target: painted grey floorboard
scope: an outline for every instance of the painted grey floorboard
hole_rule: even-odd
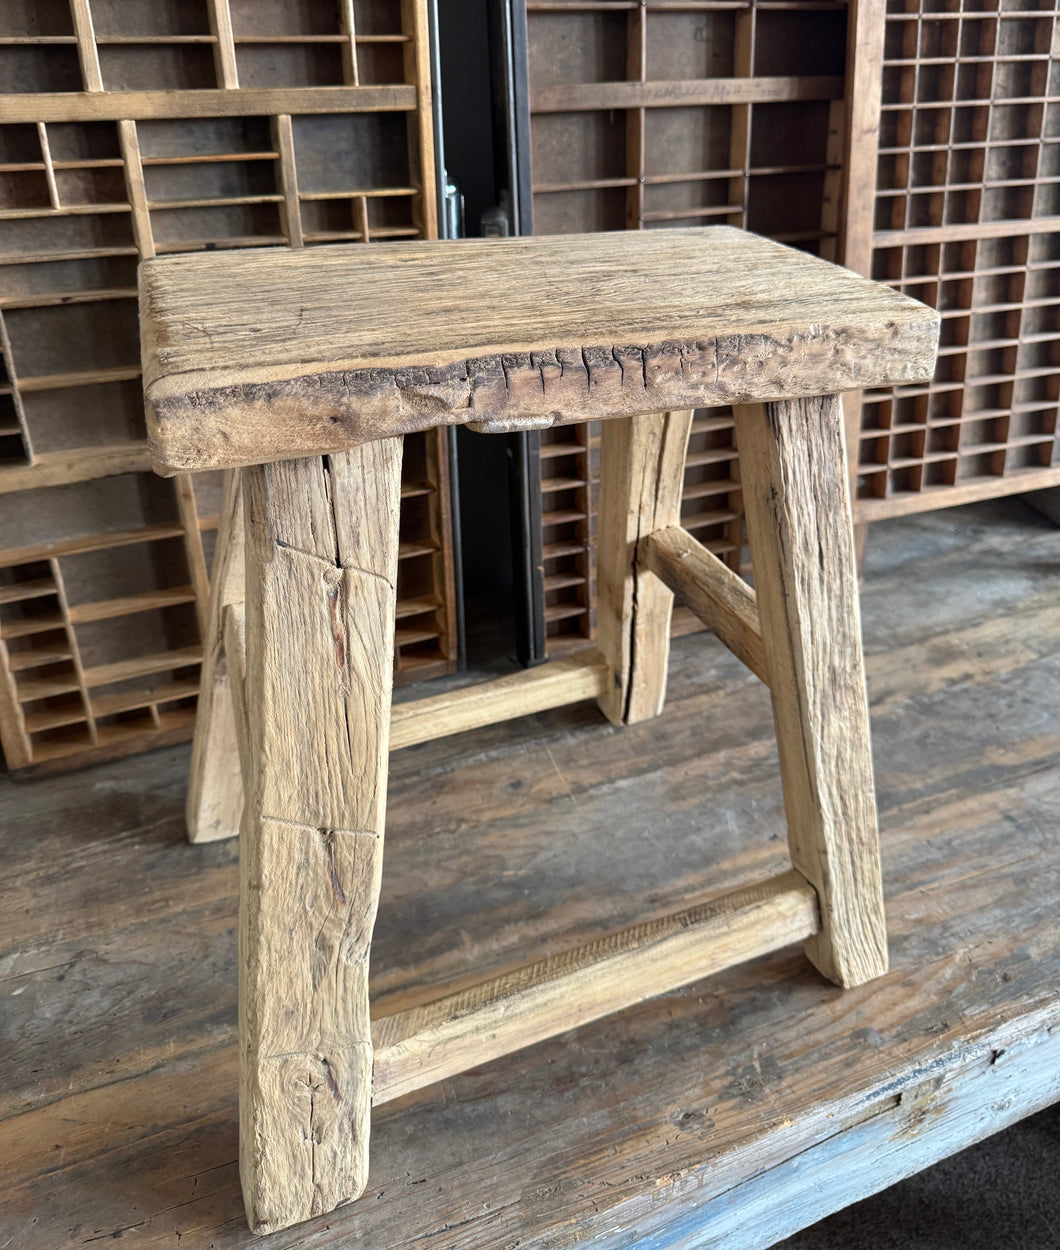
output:
[[[1055,1105],[877,1194],[832,1215],[774,1246],[774,1250],[1056,1250],[1060,1245],[1060,1104]]]

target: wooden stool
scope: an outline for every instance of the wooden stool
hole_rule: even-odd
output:
[[[241,795],[231,743],[237,740],[243,781],[240,932],[241,1172],[250,1226],[265,1233],[352,1201],[366,1186],[370,1107],[533,1042],[798,940],[826,978],[849,987],[885,971],[886,947],[840,392],[930,378],[939,318],[917,302],[814,258],[728,227],[492,241],[480,240],[183,255],[147,261],[141,271],[145,380],[152,456],[160,474],[229,467],[229,477],[192,778],[192,836],[233,834]],[[658,715],[664,702],[673,591],[771,688],[793,870],[401,1014],[369,1020],[369,955],[380,884],[389,749],[594,696],[616,725]],[[391,709],[402,434],[455,422],[486,432],[541,428],[602,417],[597,650],[487,684]],[[692,408],[733,403],[756,593],[679,526],[679,496]]]

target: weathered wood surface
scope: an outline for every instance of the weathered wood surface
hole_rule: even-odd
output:
[[[271,1232],[328,1211],[359,1196],[367,1182],[372,1073],[367,970],[382,869],[398,552],[401,440],[375,442],[347,453],[246,469],[242,481],[246,527],[245,692],[249,763],[241,828],[240,959],[240,1170],[249,1223],[257,1232]]]
[[[827,1137],[714,1202],[701,1219],[693,1212],[668,1228],[660,1245],[675,1250],[692,1246],[765,1246],[805,1228],[810,1246],[816,1244],[811,1224],[871,1195],[1060,1100],[1060,1037],[1054,1008],[1050,1006],[984,1033],[947,1060],[924,1064],[915,1083],[905,1082],[866,1117],[835,1137]],[[976,1208],[946,1216],[951,1244],[990,1246],[1002,1242],[1030,1250],[1047,1250],[1055,1239],[1055,1225],[1046,1233],[1047,1210],[1022,1209],[1018,1194],[1005,1191],[1004,1166],[1018,1166],[998,1144],[998,1174],[980,1181]],[[909,1222],[886,1231],[874,1222],[879,1244],[916,1245],[918,1217],[910,1210]],[[859,1107],[854,1102],[839,1112],[856,1117]],[[1048,1176],[1049,1156],[1044,1157],[1039,1176]],[[1008,1236],[996,1236],[1002,1222]],[[945,1202],[945,1190],[934,1191]],[[984,1222],[975,1227],[977,1213]]]
[[[209,617],[205,634],[186,808],[189,841],[200,842],[236,836],[243,806],[243,788],[239,765],[232,692],[229,675],[231,665],[224,642],[223,625],[226,606],[244,601],[245,593],[243,504],[239,470],[226,473],[213,565],[209,602]]]
[[[383,1104],[507,1054],[738,964],[813,936],[820,928],[816,893],[802,875],[793,870],[689,908],[606,935],[580,947],[508,971],[459,992],[373,1021],[372,1038],[376,1057],[373,1081],[373,1104]]]
[[[238,761],[238,790],[240,807],[239,819],[242,815],[242,779],[253,771],[250,750],[250,731],[246,698],[246,621],[244,604],[239,602],[227,605],[224,611],[222,632],[229,683]]]
[[[832,396],[734,408],[736,440],[740,448],[744,505],[766,670],[772,700],[792,862],[818,890],[822,917],[820,932],[807,943],[807,953],[822,973],[842,986],[860,985],[887,970],[887,950],[857,584],[840,397]]]
[[[543,665],[454,690],[412,699],[392,707],[389,749],[396,750],[450,735],[598,697],[607,687],[608,670],[603,660],[591,649]]]
[[[223,467],[338,450],[372,439],[458,422],[491,431],[542,427],[569,421],[824,393],[929,377],[934,365],[939,316],[919,303],[823,261],[728,226],[571,236],[343,246],[287,252],[274,249],[157,258],[140,270],[145,393],[152,454],[159,472]]]
[[[490,677],[460,687],[406,701],[391,708],[389,749],[393,751],[485,726],[604,696],[610,686],[610,669],[596,651],[587,649],[536,668]],[[190,841],[198,842],[238,836],[243,800],[243,783],[239,767],[239,742],[236,723],[244,714],[240,706],[245,660],[245,621],[241,602],[224,606],[223,648],[212,648],[221,658],[221,665],[213,664],[210,684],[200,688],[211,692],[207,718],[202,718],[193,748],[189,780],[188,823]]]
[[[310,91],[300,87],[251,88],[239,90],[238,95],[226,89],[63,92],[0,94],[0,116],[12,123],[130,120],[269,115],[284,113],[311,114],[400,110],[412,112],[418,107],[415,86],[400,84],[355,86],[317,86]]]
[[[766,957],[422,1091],[376,1112],[366,1199],[269,1242],[277,1247],[350,1245],[485,1250],[509,1244],[614,1248],[651,1235],[660,1247],[685,1247],[714,1229],[726,1250],[755,1248],[1059,1096],[1060,854],[1058,826],[1060,534],[1045,520],[1009,501],[981,511],[934,513],[878,526],[867,555],[863,600],[891,946],[891,971],[866,987],[842,992],[824,982],[796,949]],[[189,751],[183,747],[33,786],[0,783],[0,964],[3,968],[0,1228],[18,1250],[124,1242],[166,1250],[250,1248],[237,1177],[235,934],[238,850],[234,843],[186,844],[182,812]],[[410,749],[392,757],[386,861],[371,973],[379,1011],[399,1011],[532,953],[545,955],[785,867],[784,825],[767,691],[717,642],[704,635],[675,641],[666,715],[617,732],[588,704]]]
[[[646,568],[641,545],[654,530],[676,525],[680,517],[682,479],[693,414],[692,410],[647,415],[604,425],[600,442],[600,489],[597,558],[597,642],[609,669],[609,682],[599,705],[613,724],[633,723],[659,715],[663,707],[666,693],[674,596],[671,589]]]
[[[703,623],[714,633],[764,682],[768,683],[755,593],[745,581],[678,524],[653,532],[645,543],[644,560],[647,568],[656,574]]]
[[[32,463],[21,466],[6,466],[0,478],[0,493],[55,486],[61,486],[95,478],[135,472],[147,472],[152,468],[146,442],[131,441],[80,450],[75,456],[66,451],[37,453]]]
[[[534,113],[621,109],[637,107],[655,107],[668,108],[701,105],[732,105],[787,101],[840,99],[843,94],[843,80],[836,76],[728,76],[687,81],[562,83],[545,85],[534,89],[531,96],[531,108]]]

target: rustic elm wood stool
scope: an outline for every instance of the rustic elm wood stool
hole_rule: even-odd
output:
[[[356,1198],[366,1185],[370,1107],[551,1035],[797,940],[826,978],[849,987],[885,971],[886,949],[855,573],[839,392],[930,377],[937,343],[937,315],[912,300],[817,259],[728,227],[493,241],[425,242],[173,256],[144,263],[141,274],[145,377],[152,456],[161,474],[228,467],[229,474],[189,804],[193,837],[233,834],[241,793],[234,742],[246,795],[241,824],[241,1172],[249,1219],[258,1232],[281,1228]],[[771,689],[792,859],[792,871],[398,1015],[369,1020],[368,962],[381,873],[388,749],[594,696],[616,725],[658,715],[663,705],[674,590]],[[486,432],[538,428],[602,417],[598,649],[498,681],[390,709],[402,434],[455,422]],[[751,590],[679,526],[680,485],[692,408],[733,403],[756,591]]]

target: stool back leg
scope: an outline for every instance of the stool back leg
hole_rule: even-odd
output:
[[[767,673],[771,690],[792,862],[817,890],[822,930],[807,942],[807,955],[825,976],[843,986],[857,985],[887,971],[887,951],[851,514],[840,399],[827,397],[739,407],[734,410],[745,508]]]
[[[599,649],[611,672],[606,693],[598,703],[613,724],[633,723],[660,715],[665,700],[673,593],[647,566],[643,541],[655,530],[679,524],[683,470],[693,414],[690,410],[604,421],[601,432],[599,521],[597,567],[597,635]]]
[[[243,792],[243,779],[253,772],[250,742],[249,722],[246,703],[246,660],[245,607],[244,603],[233,603],[226,606],[223,621],[223,643],[236,735],[240,769],[239,783],[241,797]]]
[[[256,1232],[270,1232],[322,1213],[359,1196],[366,1184],[372,1077],[372,1053],[368,999],[369,954],[381,873],[392,677],[398,544],[401,438],[368,443],[345,454],[252,467],[243,474],[246,521],[246,694],[251,765],[241,832],[240,979],[241,1088],[240,1169],[249,1222]]]
[[[243,801],[243,789],[236,744],[236,733],[223,640],[223,615],[228,604],[241,604],[244,598],[243,519],[240,471],[226,471],[223,498],[214,556],[208,621],[204,644],[186,810],[188,837],[193,844],[237,836]]]

